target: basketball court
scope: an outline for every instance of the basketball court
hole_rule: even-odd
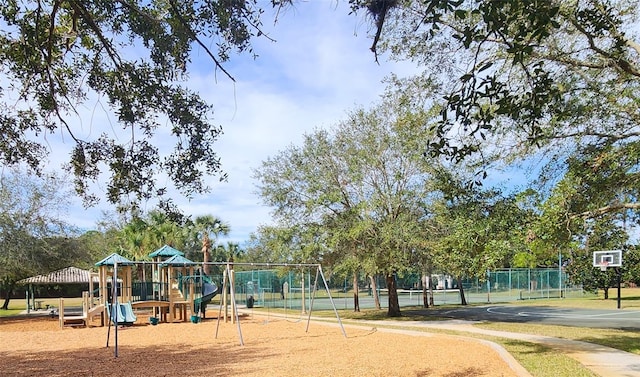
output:
[[[640,310],[628,310],[612,309],[608,310],[598,309],[562,308],[543,306],[522,306],[505,304],[442,309],[435,308],[429,309],[430,314],[449,318],[481,321],[527,323],[536,323],[554,325],[599,328],[640,329]]]

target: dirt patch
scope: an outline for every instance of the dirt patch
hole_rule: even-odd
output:
[[[139,317],[137,325],[118,329],[118,358],[114,357],[114,329],[105,327],[59,329],[57,318],[0,318],[0,354],[2,376],[278,376],[440,376],[444,377],[469,376],[517,376],[491,347],[475,341],[437,334],[415,336],[383,332],[372,328],[346,328],[347,339],[338,327],[312,322],[306,333],[306,320],[256,317],[241,318],[241,332],[245,345],[241,347],[237,325],[221,321],[218,328],[216,319],[197,323],[162,323],[156,326],[149,325],[144,318]]]

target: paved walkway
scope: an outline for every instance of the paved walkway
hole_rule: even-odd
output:
[[[477,322],[461,320],[451,320],[434,322],[426,321],[396,321],[386,320],[382,321],[348,321],[349,324],[357,323],[376,327],[380,330],[384,329],[383,325],[389,325],[407,328],[428,328],[441,329],[480,334],[524,341],[541,344],[560,351],[564,354],[575,359],[596,374],[602,377],[640,377],[640,355],[638,355],[608,347],[580,341],[576,341],[551,337],[482,329],[472,326]],[[495,348],[501,349],[500,354],[512,367],[522,377],[531,375],[501,347],[494,343]]]

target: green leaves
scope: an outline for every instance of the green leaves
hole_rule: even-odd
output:
[[[276,219],[284,226],[299,229],[299,234],[318,233],[314,241],[333,251],[331,255],[335,264],[356,262],[368,268],[367,273],[402,271],[407,267],[417,244],[419,221],[422,214],[421,203],[430,188],[426,182],[430,168],[424,161],[419,145],[427,141],[430,132],[425,125],[427,113],[395,96],[391,96],[372,110],[357,109],[331,131],[318,130],[306,137],[301,147],[291,147],[265,162],[254,173],[259,182],[259,189],[265,203],[273,206]]]
[[[75,231],[67,222],[66,208],[69,198],[66,183],[62,178],[53,175],[40,178],[34,177],[17,170],[8,169],[0,178],[0,243],[2,247],[0,254],[0,284],[9,284],[33,274],[47,272],[54,269],[63,267],[78,258],[80,251],[66,238],[74,235]]]
[[[26,162],[37,172],[46,158],[49,133],[69,135],[76,145],[69,159],[69,170],[74,174],[76,189],[89,206],[103,196],[89,189],[108,168],[107,200],[124,208],[131,202],[137,203],[165,193],[164,187],[156,187],[155,176],[166,171],[177,189],[187,196],[206,191],[205,173],[225,178],[213,146],[222,129],[211,122],[212,108],[196,94],[186,90],[182,83],[186,79],[193,47],[197,46],[209,56],[212,68],[221,70],[231,78],[222,65],[232,51],[248,51],[254,35],[260,34],[262,11],[256,1],[221,1],[198,3],[167,1],[141,2],[101,1],[68,2],[50,0],[31,3],[8,1],[0,7],[4,27],[0,31],[0,60],[3,81],[12,85],[2,93],[4,104],[0,109],[2,143],[0,147],[0,162],[10,165]],[[93,109],[97,100],[109,114],[116,114],[118,125],[91,125],[92,129],[104,129],[104,133],[99,132],[88,133],[80,126],[85,106]],[[173,151],[160,150],[149,141],[156,136],[175,144]],[[272,6],[282,6],[289,1],[273,1]],[[164,133],[166,124],[171,132]]]
[[[523,150],[546,145],[571,138],[579,145],[588,137],[590,142],[616,137],[620,128],[614,125],[625,123],[628,110],[613,98],[624,98],[626,104],[637,103],[638,60],[636,43],[627,31],[635,29],[636,2],[574,2],[510,0],[506,1],[439,1],[411,2],[412,12],[394,12],[388,21],[383,38],[396,59],[407,58],[423,64],[426,70],[424,76],[439,82],[442,89],[439,96],[428,93],[432,100],[443,104],[435,138],[429,145],[428,151],[431,156],[445,156],[456,162],[472,157],[505,139],[514,140]]]
[[[474,186],[469,186],[456,174],[443,169],[434,176],[438,191],[442,192],[442,198],[430,204],[434,223],[440,231],[430,236],[434,250],[434,257],[439,268],[455,276],[476,277],[483,277],[487,270],[512,266],[511,262],[516,255],[524,251],[524,231],[527,225],[534,217],[531,209],[524,206],[514,197],[504,196],[498,190],[484,189]]]

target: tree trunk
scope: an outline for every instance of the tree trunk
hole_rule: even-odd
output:
[[[604,299],[606,300],[609,299],[609,289],[610,288],[607,287],[603,288],[604,295]]]
[[[399,317],[401,316],[398,297],[397,291],[397,287],[395,277],[393,273],[387,273],[385,277],[388,294],[388,317]]]
[[[354,308],[354,312],[360,312],[359,299],[358,277],[358,276],[357,272],[354,272],[353,277],[353,288]]]
[[[468,304],[465,297],[464,290],[462,283],[462,278],[460,277],[458,277],[458,285],[460,296],[461,301],[461,305],[466,305]]]
[[[211,262],[210,261],[210,254],[209,252],[211,245],[208,235],[205,233],[203,236],[202,244],[203,260],[205,264],[204,265],[203,270],[205,275],[210,275],[210,272],[211,266],[205,263]]]
[[[12,295],[13,289],[13,285],[10,285],[10,286],[3,290],[4,302],[1,308],[0,309],[4,310],[8,310],[8,306]]]
[[[431,276],[432,276],[432,272],[431,268],[429,268],[427,274],[429,283],[428,287],[429,295],[429,303],[433,308],[434,304],[434,300],[433,287]]]
[[[423,307],[425,308],[429,308],[429,301],[428,292],[427,288],[430,284],[428,275],[425,273],[424,275],[423,273],[423,277],[421,280],[422,289]]]
[[[372,293],[374,300],[374,304],[376,309],[380,311],[381,307],[378,289],[375,277],[371,274],[369,277],[372,291]]]
[[[429,302],[430,306],[434,307],[434,301],[433,286],[430,284],[428,291],[429,291]]]

